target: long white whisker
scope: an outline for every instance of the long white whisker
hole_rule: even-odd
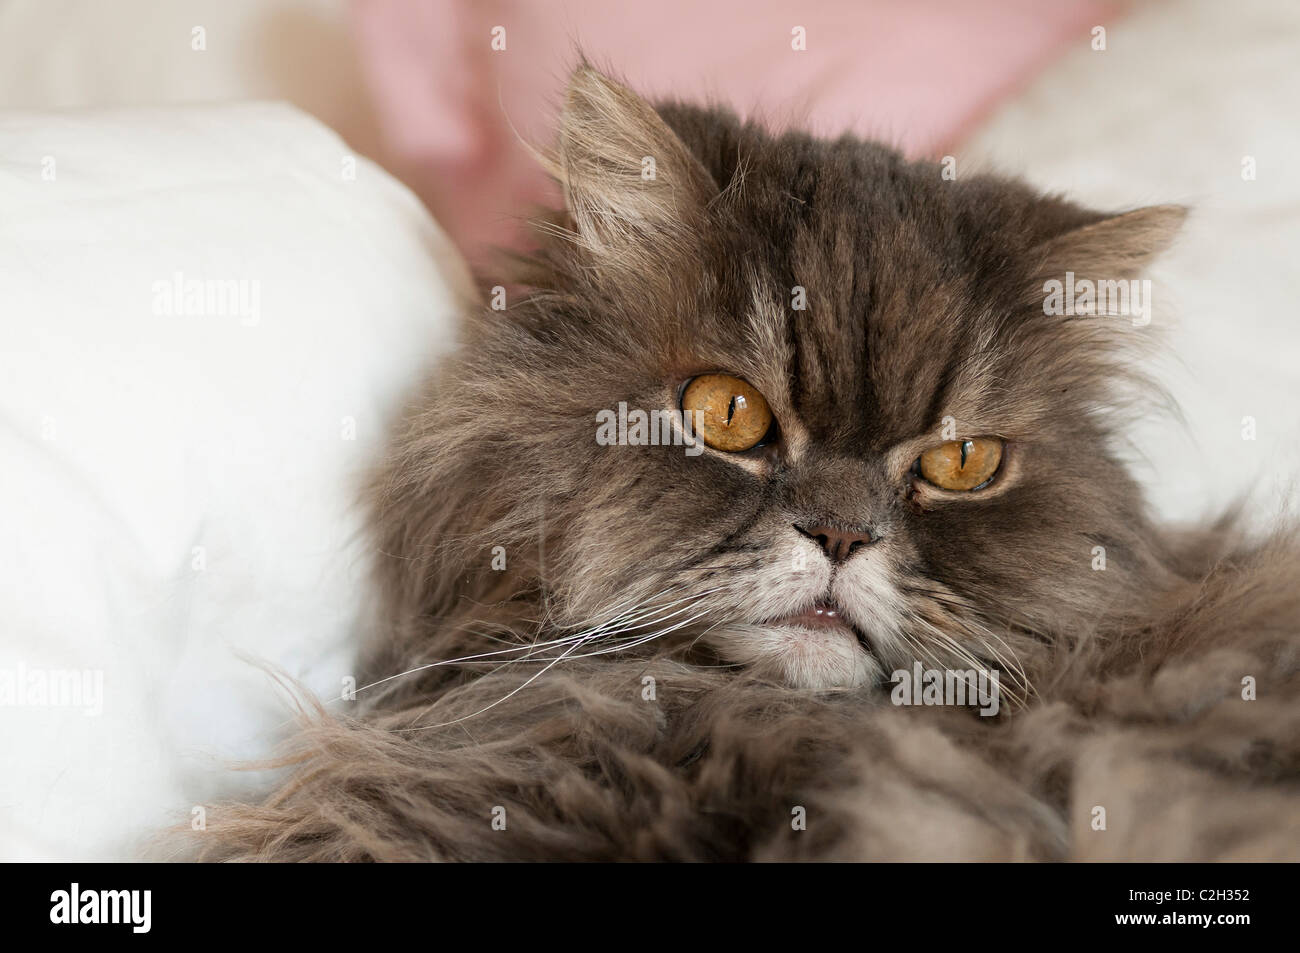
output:
[[[548,648],[567,645],[572,647],[586,641],[609,638],[634,629],[659,624],[677,614],[661,615],[664,611],[734,587],[723,584],[700,592],[685,595],[668,603],[647,605],[645,601],[635,596],[629,596],[616,604],[605,621],[593,626],[586,626],[564,636],[538,642],[526,642],[496,650],[429,662],[411,668],[373,681],[354,690],[353,696],[391,681],[439,667],[488,662],[503,656],[519,655],[519,658],[507,658],[505,662],[526,661],[535,657],[538,651]],[[684,584],[673,586],[656,594],[650,599],[657,599],[685,588]],[[348,700],[347,692],[330,701]]]
[[[563,640],[573,642],[569,648],[554,658],[535,658],[532,652],[520,658],[508,659],[488,674],[492,674],[509,665],[524,661],[548,662],[545,667],[512,692],[494,704],[499,704],[559,662],[567,658],[573,660],[621,651],[625,651],[663,636],[691,624],[708,613],[707,609],[664,629],[657,629],[647,634],[634,635],[629,638],[618,638],[619,634],[634,630],[626,628],[600,636],[586,635],[577,639]],[[667,615],[660,615],[653,620],[634,627],[634,629],[643,629],[651,625],[657,625],[689,610],[680,609]],[[574,650],[592,642],[603,642],[612,637],[614,641],[593,652],[573,655]],[[414,720],[418,720],[435,707],[437,703],[436,698],[418,714]],[[538,648],[560,641],[556,640],[549,643],[539,644]],[[657,611],[661,611],[666,606],[660,606]],[[413,728],[401,730],[417,730]],[[670,606],[678,604],[674,602]]]
[[[393,731],[418,731],[429,730],[457,724],[488,711],[512,697],[548,671],[566,657],[569,652],[566,652],[531,676],[525,681],[498,700],[473,713],[451,721],[438,724],[398,729]],[[579,647],[582,643],[578,642],[569,651]]]
[[[708,609],[675,624],[665,629],[660,629],[644,635],[638,635],[623,639],[611,644],[603,645],[595,651],[570,657],[573,659],[586,658],[626,651],[664,636],[688,626],[708,614]],[[538,662],[546,659],[537,659]]]

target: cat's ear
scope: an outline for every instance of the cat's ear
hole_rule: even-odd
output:
[[[567,208],[581,241],[595,252],[625,251],[638,247],[662,248],[690,234],[718,189],[708,172],[648,102],[584,63],[571,76],[561,117],[556,172],[563,186]]]
[[[1147,265],[1170,245],[1186,219],[1187,209],[1176,204],[1146,207],[1101,218],[1052,237],[1038,246],[1040,278],[1060,278],[1066,271],[1091,280],[1125,280],[1137,277]]]

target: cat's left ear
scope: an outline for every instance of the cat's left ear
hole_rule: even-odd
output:
[[[1187,216],[1187,208],[1175,204],[1146,207],[1101,218],[1053,237],[1039,245],[1039,278],[1059,278],[1067,272],[1093,280],[1125,280],[1139,277],[1143,269],[1172,243]]]
[[[571,77],[561,118],[557,167],[553,170],[562,182],[568,211],[582,242],[596,254],[672,247],[691,235],[718,189],[710,174],[648,102],[584,63]]]

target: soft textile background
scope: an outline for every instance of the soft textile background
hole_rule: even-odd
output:
[[[391,417],[425,365],[452,340],[458,260],[414,196],[365,159],[346,177],[351,151],[333,132],[291,106],[269,104],[2,116],[0,125],[0,678],[53,670],[101,673],[102,706],[42,705],[34,693],[0,704],[0,858],[104,859],[125,856],[144,833],[241,782],[224,761],[263,757],[287,729],[290,712],[267,676],[244,659],[269,661],[326,698],[340,695],[365,620],[368,555],[355,502],[361,475],[380,452]],[[242,281],[249,293],[239,308],[166,297],[179,272],[182,281]]]
[[[381,163],[419,193],[464,252],[479,260],[485,242],[509,243],[519,237],[519,218],[547,187],[517,137],[544,145],[577,44],[651,96],[715,97],[744,112],[833,134],[849,129],[895,141],[914,153],[935,152],[958,140],[981,116],[1070,47],[1088,42],[1091,26],[1116,20],[1120,4],[1095,0],[771,0],[219,0],[113,0],[0,0],[0,109],[286,98],[334,127],[356,149]],[[806,29],[806,52],[790,48],[795,25]],[[506,50],[493,51],[491,29],[505,28]],[[202,49],[195,49],[195,30],[202,30]]]
[[[1070,45],[1087,44],[1089,28],[1114,17],[1119,5],[1085,0],[1044,4],[1036,0],[824,0],[815,4],[795,0],[667,0],[651,3],[598,0],[438,0],[417,4],[399,0],[353,0],[363,69],[373,94],[384,162],[420,193],[465,252],[477,259],[483,242],[514,243],[521,211],[548,194],[546,184],[517,138],[545,144],[578,46],[650,98],[714,99],[777,126],[796,125],[829,135],[852,131],[894,142],[913,154],[937,153],[961,137],[980,117]],[[806,49],[793,49],[795,27],[802,28]],[[490,45],[497,28],[505,49]]]

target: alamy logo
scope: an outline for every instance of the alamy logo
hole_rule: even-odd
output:
[[[1000,705],[1000,673],[996,670],[977,669],[961,670],[926,669],[917,660],[911,670],[897,670],[891,673],[890,681],[895,685],[890,694],[894,705],[931,705],[979,706],[979,714],[986,717],[996,715]]]
[[[622,445],[645,446],[684,446],[686,456],[698,456],[704,451],[704,445],[696,433],[703,421],[704,412],[697,410],[685,412],[665,409],[646,410],[634,409],[629,411],[626,402],[620,402],[617,410],[601,410],[596,415],[596,443],[602,446]]]
[[[1074,272],[1066,271],[1064,282],[1054,278],[1045,282],[1043,288],[1044,293],[1043,314],[1057,316],[1131,316],[1133,327],[1147,326],[1151,319],[1151,283],[1150,279],[1136,280],[1103,280],[1077,279]]]
[[[75,670],[31,668],[20,662],[17,667],[0,669],[0,707],[60,707],[81,708],[87,716],[97,716],[103,713],[104,670]]]
[[[238,317],[242,326],[253,327],[260,323],[261,281],[253,279],[209,279],[187,278],[178,270],[169,281],[155,281],[152,286],[152,311],[157,316],[215,316]]]
[[[50,921],[54,924],[130,924],[134,933],[148,933],[151,928],[151,890],[82,890],[77,882],[73,882],[69,890],[54,891],[51,895]]]

